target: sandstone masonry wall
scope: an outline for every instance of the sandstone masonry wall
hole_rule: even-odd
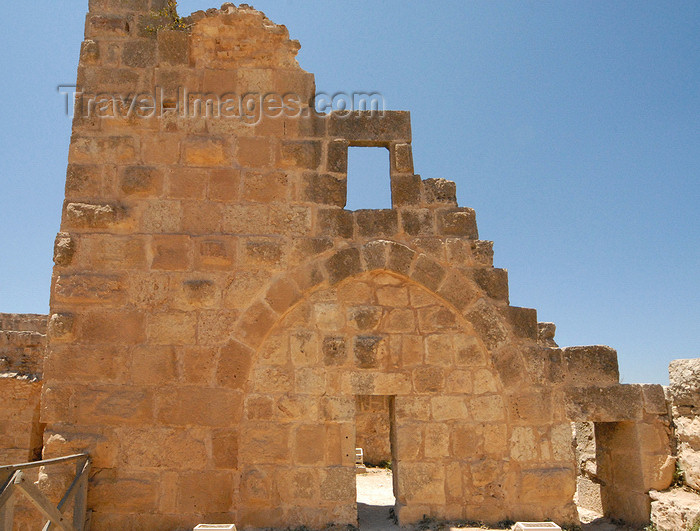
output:
[[[44,315],[28,314],[0,314],[0,372],[19,374],[37,379],[41,378],[46,345],[46,334],[48,317]]]
[[[228,4],[188,18],[189,31],[148,29],[160,0],[91,0],[77,80],[84,97],[73,124],[62,219],[55,246],[48,347],[41,416],[45,423],[44,458],[88,450],[94,465],[88,500],[94,529],[170,529],[208,521],[231,521],[244,528],[356,524],[354,452],[358,396],[392,396],[391,430],[398,518],[408,524],[428,515],[437,519],[575,521],[576,470],[570,421],[624,423],[625,431],[611,430],[609,456],[628,438],[652,429],[655,443],[625,445],[625,457],[643,459],[639,499],[657,479],[668,420],[660,386],[620,386],[615,350],[603,346],[557,348],[551,325],[538,326],[536,311],[509,305],[507,271],[493,267],[492,243],[479,239],[474,210],[457,206],[455,183],[442,179],[422,179],[413,169],[410,116],[407,112],[315,114],[312,109],[315,79],[295,62],[299,45],[285,29],[248,6]],[[345,210],[348,146],[376,146],[390,150],[391,210]],[[298,116],[184,116],[183,89],[191,94],[295,94]],[[151,93],[162,88],[163,115],[125,114],[139,92]],[[609,506],[609,513],[636,521],[648,520],[648,506],[635,502]],[[103,109],[88,96],[122,94]],[[614,468],[610,488],[621,479]]]
[[[674,360],[669,367],[670,382],[669,393],[675,431],[679,467],[683,471],[685,484],[700,492],[700,359],[690,359],[688,360]]]
[[[688,530],[700,524],[700,358],[674,360],[669,367],[670,385],[667,390],[668,401],[672,414],[675,436],[675,451],[678,469],[680,473],[674,488],[668,491],[652,493],[652,520],[660,531]]]
[[[47,316],[28,314],[0,314],[0,394],[2,401],[0,408],[0,464],[9,464],[29,461],[40,456],[42,444],[42,427],[39,421],[39,403],[41,387],[40,381],[46,345],[46,336]]]

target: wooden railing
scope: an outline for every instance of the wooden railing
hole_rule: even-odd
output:
[[[0,466],[0,531],[12,531],[14,519],[14,506],[16,499],[20,496],[25,496],[47,521],[42,530],[59,529],[65,531],[86,531],[86,505],[90,459],[87,454],[77,454],[64,457],[14,465]],[[73,480],[57,506],[56,506],[27,478],[23,471],[32,468],[66,463],[76,461],[76,472]],[[72,521],[65,516],[64,512],[69,506],[73,499],[73,514]]]

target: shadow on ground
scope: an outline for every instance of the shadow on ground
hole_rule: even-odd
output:
[[[359,527],[361,531],[373,531],[396,530],[401,529],[395,524],[392,513],[393,505],[371,505],[363,503],[357,503],[358,511]]]

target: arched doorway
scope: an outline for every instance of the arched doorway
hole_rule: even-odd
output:
[[[400,275],[380,270],[355,275],[332,287],[317,290],[290,308],[274,325],[255,355],[245,393],[239,439],[241,523],[253,525],[295,525],[322,526],[330,522],[355,524],[357,516],[355,497],[355,421],[357,396],[391,396],[393,401],[392,421],[396,511],[401,523],[419,520],[424,514],[447,519],[472,518],[468,504],[478,507],[488,503],[492,514],[505,504],[504,478],[509,477],[507,416],[502,387],[485,348],[472,326],[441,298],[419,284]]]

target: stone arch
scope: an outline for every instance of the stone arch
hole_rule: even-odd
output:
[[[443,264],[439,261],[398,242],[387,240],[373,240],[360,245],[346,245],[326,252],[317,257],[275,277],[269,284],[266,290],[248,305],[235,325],[234,336],[245,346],[254,350],[260,345],[275,323],[303,297],[312,292],[334,286],[352,276],[377,270],[386,271],[410,279],[433,293],[473,325],[476,332],[490,351],[497,350],[506,344],[510,335],[517,335],[518,330],[512,330],[504,317],[481,287],[459,268]]]
[[[573,501],[575,482],[570,425],[553,410],[556,398],[544,381],[537,389],[527,388],[530,377],[522,355],[532,344],[507,315],[513,308],[492,299],[469,276],[469,270],[452,267],[404,245],[384,239],[333,249],[306,263],[274,278],[241,314],[232,331],[233,340],[220,352],[218,384],[239,389],[240,405],[236,409],[239,487],[233,504],[241,508],[237,515],[239,523],[256,527],[297,524],[321,527],[329,522],[354,523],[356,518],[354,484],[354,399],[357,394],[393,395],[397,420],[419,424],[422,448],[418,458],[404,460],[403,484],[401,458],[398,467],[398,514],[402,523],[418,521],[426,514],[443,519],[470,519],[493,523],[517,515],[526,519],[559,518],[563,521],[575,521]],[[376,367],[354,368],[341,373],[326,368],[323,340],[316,337],[315,358],[298,366],[290,361],[276,364],[278,332],[288,330],[287,324],[297,319],[302,331],[308,328],[311,314],[298,315],[309,302],[334,304],[333,298],[348,287],[380,276],[387,283],[397,282],[423,293],[442,309],[478,347],[495,391],[479,394],[474,374],[456,366],[449,367],[454,379],[465,373],[472,379],[470,392],[445,393],[442,388],[416,393],[414,373],[408,376]],[[444,457],[425,457],[426,429],[443,430],[450,427],[441,439]],[[296,392],[297,376],[316,389],[311,408]],[[431,423],[441,403],[444,410],[466,412],[467,417]],[[303,352],[302,337],[295,337],[297,352]],[[400,428],[396,430],[398,453],[402,451]],[[426,363],[417,368],[429,375],[431,368]],[[299,456],[299,449],[310,449],[311,456]],[[302,463],[303,459],[322,458],[322,462]],[[313,442],[323,440],[323,451]],[[332,340],[325,347],[333,351]]]
[[[273,326],[255,352],[243,395],[242,414],[239,426],[239,468],[241,475],[241,524],[259,526],[302,524],[320,527],[330,521],[355,524],[356,514],[354,483],[354,423],[356,395],[389,395],[396,401],[393,414],[397,480],[398,515],[402,522],[417,521],[426,513],[445,518],[469,518],[478,514],[464,506],[465,497],[477,506],[488,501],[492,515],[505,500],[504,478],[509,475],[507,460],[507,409],[505,393],[482,340],[456,309],[426,287],[397,272],[377,270],[355,274],[299,299]]]

